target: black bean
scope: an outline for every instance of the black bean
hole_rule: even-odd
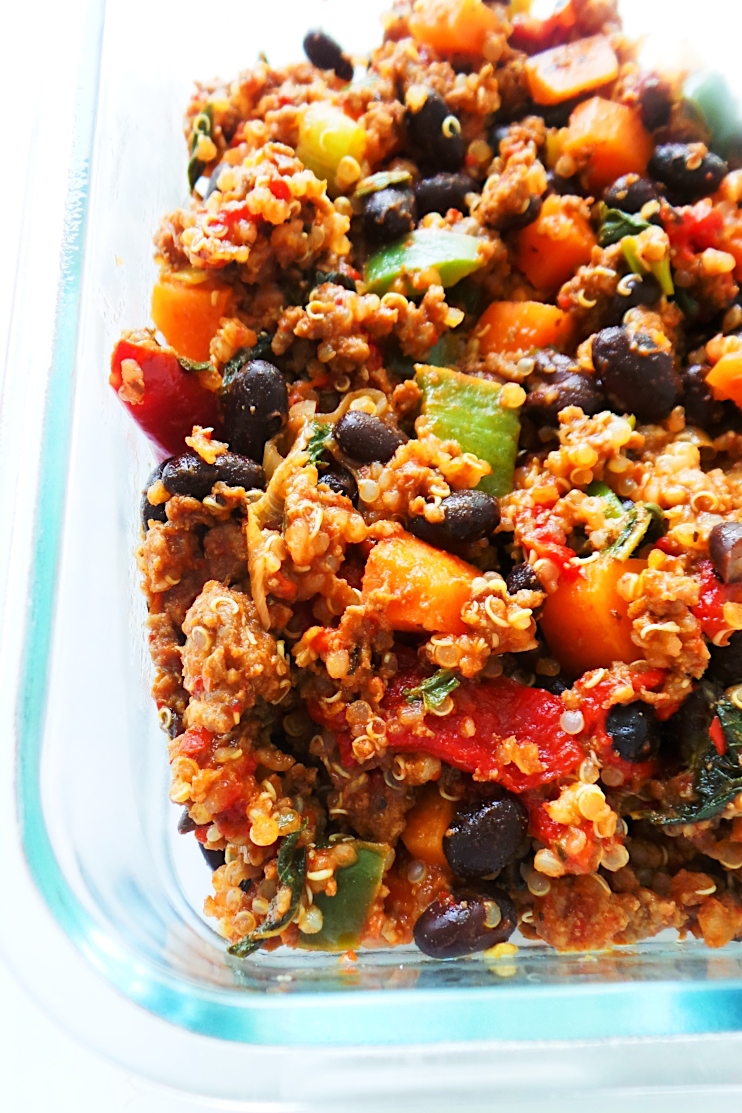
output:
[[[554,171],[547,171],[546,179],[547,181],[547,194],[552,193],[561,196],[582,196],[584,192],[580,183],[576,176],[566,178],[556,174]]]
[[[232,451],[258,461],[262,460],[265,444],[272,437],[276,435],[286,422],[288,413],[288,393],[286,383],[280,371],[272,364],[264,360],[249,360],[233,372],[223,390],[223,404],[226,435]]]
[[[198,844],[203,855],[211,870],[214,871],[225,864],[225,850],[215,850],[207,849],[200,841]]]
[[[639,108],[643,124],[650,132],[666,125],[669,121],[672,105],[672,90],[669,82],[654,74],[647,74],[641,82],[639,96]]]
[[[709,553],[716,572],[724,584],[742,582],[742,524],[735,522],[719,523],[712,529],[709,538]]]
[[[508,939],[517,926],[517,915],[513,903],[504,891],[494,886],[482,886],[463,888],[450,896],[442,896],[428,906],[416,922],[413,932],[414,941],[420,950],[429,957],[441,959],[458,957],[484,950]]]
[[[303,48],[307,57],[317,68],[325,70],[334,70],[338,77],[342,80],[350,82],[353,77],[353,64],[344,54],[339,44],[322,30],[314,30],[308,32],[303,41]]]
[[[467,174],[443,172],[421,180],[415,185],[415,193],[417,204],[418,218],[434,211],[443,215],[452,208],[465,214],[469,211],[465,200],[468,194],[479,192],[479,187]]]
[[[671,143],[657,146],[652,154],[648,168],[651,175],[665,186],[668,199],[673,205],[682,205],[691,204],[715,191],[728,171],[727,164],[716,154],[709,152],[699,159],[696,144]]]
[[[515,595],[519,590],[538,591],[543,590],[538,577],[531,564],[527,562],[523,562],[514,566],[506,578],[506,587],[509,595]]]
[[[549,692],[554,695],[560,696],[564,691],[569,690],[572,686],[572,682],[566,679],[563,675],[559,674],[555,676],[548,676],[536,673],[533,685],[535,687]]]
[[[189,451],[176,457],[172,457],[165,462],[162,469],[161,481],[170,495],[189,496],[201,500],[209,494],[216,480],[216,468],[195,452]]]
[[[606,719],[606,729],[612,740],[612,747],[622,759],[629,762],[645,762],[655,755],[660,745],[660,733],[654,710],[650,705],[635,702],[627,705],[618,705],[611,708]]]
[[[178,821],[177,829],[179,834],[187,834],[195,831],[198,825],[195,822],[190,816],[188,808],[184,808]]]
[[[519,213],[512,213],[502,214],[497,221],[495,225],[497,229],[501,232],[513,231],[521,229],[532,223],[537,219],[541,212],[543,203],[540,196],[532,195],[525,209]]]
[[[705,676],[710,680],[715,682],[726,688],[742,683],[742,631],[732,634],[727,645],[723,647],[717,647],[710,643],[709,647],[711,658]],[[666,722],[669,724],[680,715],[683,709]],[[689,701],[685,701],[684,708]]]
[[[161,479],[164,462],[156,467],[149,477],[145,486],[142,492],[141,504],[141,517],[144,533],[148,532],[150,519],[162,523],[167,521],[166,507],[165,503],[155,505],[149,502],[147,493],[150,487]]]
[[[460,121],[451,111],[443,98],[432,89],[428,89],[426,98],[420,107],[407,108],[406,119],[409,140],[421,163],[437,170],[457,171],[464,161],[466,146],[462,135]]]
[[[541,116],[547,128],[562,128],[567,126],[571,115],[578,103],[580,98],[572,98],[552,105],[536,105],[528,106],[527,114]]]
[[[681,372],[683,387],[682,403],[685,411],[686,422],[690,425],[705,429],[720,422],[723,418],[724,410],[723,403],[715,399],[705,377],[709,369],[695,363]]]
[[[662,294],[659,284],[652,274],[642,276],[634,274],[627,274],[622,278],[616,291],[607,306],[603,317],[606,326],[617,325],[622,322],[625,314],[628,310],[640,306],[653,306],[658,302]]]
[[[660,194],[653,182],[634,173],[630,173],[622,176],[603,192],[603,200],[609,207],[630,214],[638,214],[646,203],[660,199]]]
[[[488,128],[487,135],[487,141],[495,156],[499,155],[500,142],[508,136],[510,129],[510,124],[506,123],[495,123]]]
[[[515,858],[527,832],[528,824],[528,813],[518,797],[498,785],[492,785],[487,797],[466,805],[457,812],[443,838],[443,848],[447,861],[456,875],[465,879],[483,877],[501,868]]]
[[[618,412],[627,412],[646,422],[657,422],[668,416],[680,398],[681,380],[674,367],[671,354],[657,347],[649,336],[641,333],[633,334],[623,327],[610,327],[598,333],[593,339],[592,358],[596,373],[613,408]]]
[[[385,423],[375,416],[359,410],[349,410],[337,424],[334,431],[335,439],[344,454],[359,464],[377,462],[386,463],[391,459],[398,447],[406,442],[407,438],[401,431]]]
[[[441,507],[444,517],[441,522],[431,523],[421,516],[412,518],[409,523],[409,531],[419,538],[440,549],[447,550],[478,541],[493,533],[500,521],[499,507],[496,499],[482,491],[466,490],[453,493],[442,500]]]
[[[358,495],[358,489],[356,481],[351,472],[336,464],[328,469],[320,472],[319,479],[319,484],[324,484],[336,493],[346,497],[356,506]]]
[[[363,211],[363,230],[366,237],[372,244],[382,244],[401,238],[413,230],[416,222],[416,207],[415,196],[411,190],[391,187],[371,193],[366,199]]]
[[[586,415],[593,415],[606,408],[605,397],[596,377],[582,372],[577,364],[569,357],[547,350],[537,354],[534,369],[527,382],[529,392],[523,407],[526,413],[542,424],[557,425],[559,411],[569,406],[579,406]]]
[[[241,487],[247,490],[265,488],[265,475],[262,467],[246,456],[231,452],[225,452],[215,460],[216,480],[222,482],[231,487]]]

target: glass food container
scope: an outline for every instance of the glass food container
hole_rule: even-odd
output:
[[[219,9],[187,0],[175,4],[138,0],[88,0],[77,40],[80,67],[69,148],[69,185],[57,266],[49,256],[55,242],[45,180],[32,170],[27,187],[23,247],[0,428],[0,583],[3,593],[0,875],[4,897],[0,942],[27,984],[69,1031],[133,1070],[233,1109],[295,1110],[316,1103],[326,1109],[374,1108],[397,1099],[407,1110],[466,1101],[474,1109],[495,1089],[500,1099],[546,1096],[557,1082],[563,1092],[607,1092],[613,1087],[690,1086],[712,1076],[728,1086],[742,1081],[733,1033],[742,1028],[742,950],[735,944],[720,952],[664,938],[598,955],[559,955],[529,944],[507,959],[472,958],[438,964],[411,949],[360,954],[355,964],[330,955],[278,951],[235,963],[200,911],[210,880],[194,840],[176,835],[177,808],[169,802],[166,747],[149,694],[150,670],[135,563],[139,493],[153,462],[150,449],[107,386],[108,355],[121,330],[146,324],[155,269],[150,238],[161,214],[185,198],[185,152],[180,120],[194,79],[234,74],[264,52],[277,63],[299,58],[304,30],[320,24],[359,54],[379,40],[382,2],[244,3]],[[699,28],[690,5],[625,3],[629,30],[660,33],[646,47],[656,53],[668,50],[666,22],[672,12],[673,51],[684,38],[714,68],[733,73],[725,3],[709,1]],[[689,1048],[689,1037],[704,1034],[703,1067]],[[30,945],[28,924],[44,932],[45,946]],[[60,281],[45,300],[41,272]],[[67,137],[64,112],[48,134]]]

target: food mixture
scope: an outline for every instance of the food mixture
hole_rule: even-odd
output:
[[[350,57],[321,30],[306,35],[306,60],[277,70],[264,58],[229,83],[198,85],[186,112],[188,202],[164,217],[154,240],[160,272],[152,297],[154,329],[125,333],[113,352],[111,385],[160,454],[143,496],[139,555],[160,720],[170,739],[171,799],[183,808],[179,831],[196,836],[214,872],[205,908],[237,957],[282,945],[344,952],[412,943],[434,959],[464,955],[503,944],[514,931],[563,951],[632,943],[671,928],[717,947],[742,937],[742,219],[742,173],[734,121],[718,79],[641,72],[611,0],[565,0],[548,19],[529,14],[528,5],[461,0],[398,0],[370,57]]]

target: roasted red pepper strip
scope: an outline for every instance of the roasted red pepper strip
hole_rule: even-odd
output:
[[[185,450],[184,438],[191,433],[194,424],[219,429],[216,395],[204,389],[196,373],[184,371],[173,349],[159,347],[154,340],[129,339],[123,336],[113,351],[109,381],[121,401],[157,449],[161,457],[179,454]]]
[[[608,765],[621,772],[624,784],[636,790],[653,775],[657,767],[657,762],[654,758],[644,762],[629,762],[621,758],[614,748],[611,737],[606,728],[606,721],[609,709],[612,705],[612,694],[616,681],[604,680],[590,688],[585,688],[584,679],[574,685],[580,694],[580,706],[585,722],[585,734],[590,737],[590,745],[600,760],[602,766]],[[634,672],[631,679],[637,697],[644,691],[661,688],[666,674],[661,668]]]
[[[388,748],[390,752],[422,752],[438,757],[452,766],[486,780],[496,780],[514,793],[547,784],[574,770],[584,758],[584,747],[559,726],[564,706],[559,698],[541,689],[529,688],[504,677],[479,683],[464,683],[452,692],[453,709],[445,717],[427,713],[420,727],[410,727],[397,721],[397,712],[408,705],[404,691],[417,687],[424,678],[418,669],[401,671],[390,683],[381,708],[388,724]],[[513,762],[503,762],[497,748],[510,738],[521,744],[536,745],[541,769],[526,774]],[[343,763],[352,764],[351,735],[335,729]],[[315,720],[332,729],[338,723],[324,715],[319,704],[310,704],[307,709]]]

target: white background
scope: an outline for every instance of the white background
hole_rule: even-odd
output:
[[[186,1097],[165,1093],[107,1063],[73,1042],[28,996],[0,956],[0,1111],[7,1113],[133,1113],[193,1113],[195,1106]],[[0,10],[0,102],[3,106],[2,144],[4,199],[2,264],[0,268],[0,364],[4,359],[13,293],[14,262],[19,239],[23,181],[32,135],[30,124],[37,106],[49,113],[55,110],[56,90],[48,87],[49,60],[65,55],[65,37],[77,34],[77,0],[64,0],[56,4],[41,0],[34,4],[4,4]],[[702,44],[720,24],[722,16],[732,14],[732,34],[724,36],[727,48],[733,47],[740,27],[739,8],[730,0],[706,0],[702,5],[704,16],[693,37]],[[50,205],[63,196],[65,183],[51,166],[49,179]],[[730,1109],[742,1108],[740,1092],[717,1097]],[[0,915],[23,915],[4,893]],[[673,7],[677,19],[690,7],[678,1]],[[703,1108],[705,1096],[698,1091],[693,1099]],[[550,1113],[562,1104],[556,1100],[550,1104]],[[653,1109],[660,1113],[662,1102],[653,1102]],[[680,1113],[676,1098],[669,1107]],[[301,4],[297,4],[297,19],[301,19]],[[641,4],[631,3],[634,10],[641,10]],[[33,934],[34,924],[25,925]],[[35,941],[43,949],[44,939]]]

